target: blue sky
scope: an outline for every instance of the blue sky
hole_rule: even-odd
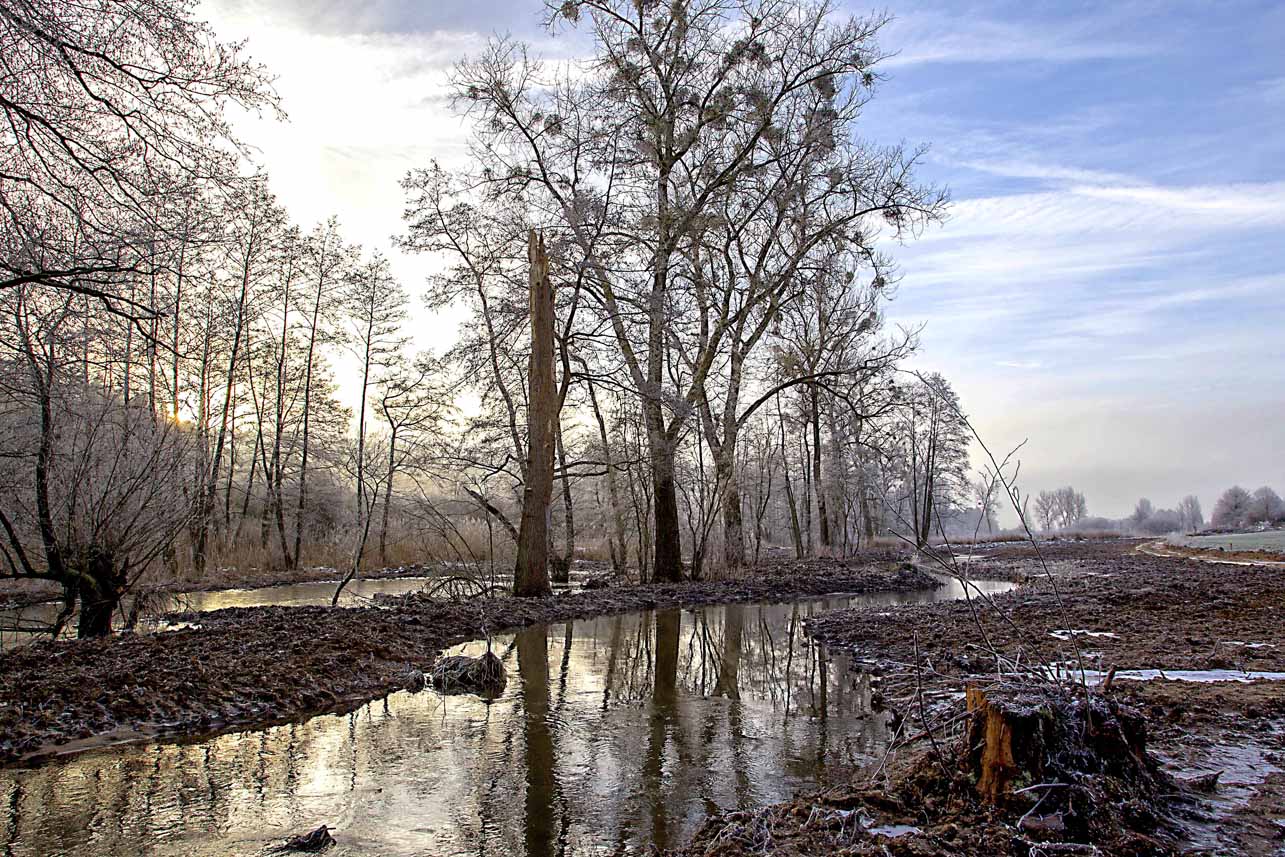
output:
[[[875,142],[931,145],[921,175],[950,187],[955,202],[948,223],[894,252],[903,276],[891,319],[925,327],[917,366],[947,374],[992,447],[1005,450],[1023,441],[1021,485],[1031,491],[1071,483],[1086,493],[1092,514],[1125,515],[1140,495],[1170,507],[1185,493],[1198,493],[1208,511],[1219,491],[1232,483],[1285,485],[1285,51],[1285,4],[1277,2],[951,3],[890,3],[895,20],[884,33],[886,79],[864,118],[862,134]],[[467,130],[445,105],[444,71],[497,30],[529,37],[549,54],[575,54],[576,40],[541,33],[539,2],[378,0],[367,4],[302,0],[207,0],[202,9],[226,38],[248,38],[251,52],[272,67],[292,121],[286,126],[246,119],[241,133],[260,147],[279,194],[299,221],[308,223],[334,212],[357,239],[384,248],[400,226],[399,175],[431,158],[461,159]],[[396,256],[396,268],[413,291],[431,261]],[[453,320],[424,319],[426,344],[440,340]]]

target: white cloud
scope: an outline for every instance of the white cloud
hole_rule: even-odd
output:
[[[883,37],[883,42],[900,50],[884,64],[889,68],[930,63],[993,63],[1023,61],[1058,62],[1138,57],[1157,52],[1154,44],[1112,38],[1109,21],[1083,18],[1073,26],[1040,26],[977,16],[950,15],[934,12],[913,12],[895,19]]]

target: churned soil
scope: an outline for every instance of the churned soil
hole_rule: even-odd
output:
[[[1167,807],[1168,798],[1189,792],[1145,752],[1145,721],[1138,708],[1106,696],[1085,696],[1067,688],[996,682],[986,688],[973,712],[959,710],[953,727],[940,726],[928,750],[900,753],[843,786],[758,810],[725,814],[710,819],[680,853],[684,857],[802,857],[819,853],[884,857],[891,855],[997,855],[1001,857],[1051,857],[1055,855],[1177,855],[1184,832],[1179,819]],[[982,788],[986,778],[1004,770],[1015,778],[1001,790]]]
[[[986,599],[872,611],[839,610],[814,618],[808,628],[816,639],[855,653],[859,658],[892,673],[903,673],[919,651],[921,669],[947,675],[985,675],[996,671],[996,653],[1023,663],[1080,665],[1096,671],[1150,669],[1285,671],[1285,569],[1261,566],[1226,566],[1136,554],[1126,545],[1116,545],[1113,551],[1094,548],[1088,559],[1049,559],[1050,576],[1027,562],[1026,582],[1013,592]],[[992,576],[987,561],[965,566],[975,576]],[[1002,572],[1006,558],[996,558]]]
[[[442,649],[504,629],[624,612],[719,603],[784,600],[815,595],[933,588],[938,582],[920,571],[890,562],[814,560],[773,563],[740,580],[612,587],[534,599],[503,598],[442,603],[412,596],[383,600],[383,608],[272,607],[239,608],[170,617],[189,626],[162,633],[34,644],[0,654],[0,764],[79,750],[114,742],[160,736],[202,736],[303,718],[317,713],[349,710],[399,689],[417,686]]]
[[[965,567],[971,576],[1023,581],[1016,591],[989,599],[876,610],[840,610],[813,618],[808,630],[830,647],[849,651],[877,680],[876,702],[891,710],[899,747],[875,769],[856,774],[849,786],[751,812],[714,817],[684,853],[709,857],[827,853],[858,855],[1044,855],[1281,854],[1285,816],[1285,681],[1219,682],[1103,680],[1114,669],[1285,671],[1285,568],[1230,566],[1136,554],[1137,542],[1067,543],[974,550]],[[1076,759],[1081,774],[1044,775],[1020,783],[1034,787],[1004,807],[981,799],[972,759],[978,713],[964,710],[964,689],[1014,685],[1029,690],[1050,686],[1073,699],[1100,700],[1144,730],[1146,775],[1140,780],[1111,772],[1112,752],[1054,754],[1054,759]],[[1090,678],[1050,682],[1012,676],[1031,665],[1084,665]],[[1044,791],[1069,792],[1068,784],[1098,797],[1076,810],[1033,799]],[[1076,831],[1087,815],[1094,826]]]

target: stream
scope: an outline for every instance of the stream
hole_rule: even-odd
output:
[[[883,754],[889,739],[886,714],[871,711],[871,679],[802,634],[807,616],[851,605],[872,609],[962,597],[958,582],[937,590],[828,598],[773,605],[734,605],[643,612],[531,627],[490,640],[509,673],[504,694],[489,703],[472,696],[400,692],[344,715],[317,716],[303,722],[191,742],[129,745],[87,753],[28,769],[0,769],[0,854],[9,857],[65,855],[259,855],[288,836],[326,824],[335,829],[337,855],[593,855],[641,853],[650,842],[662,848],[683,843],[711,813],[784,800]],[[275,588],[283,603],[302,603],[312,584]],[[448,654],[481,654],[488,644],[479,641],[454,648]],[[1006,591],[1012,583],[982,583],[983,592]],[[406,579],[365,583],[414,588]]]

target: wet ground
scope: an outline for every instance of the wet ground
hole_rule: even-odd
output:
[[[174,612],[207,612],[236,607],[283,606],[329,606],[341,574],[333,569],[313,568],[285,574],[284,579],[249,576],[247,585],[230,588],[199,587],[194,584],[176,585],[150,592],[148,605],[139,627],[143,631],[167,630],[169,626],[161,617]],[[61,603],[49,600],[56,590],[27,588],[12,594],[10,603],[0,600],[0,651],[49,637],[47,630],[59,613]],[[449,567],[416,565],[382,569],[352,581],[343,589],[339,604],[345,607],[369,606],[377,596],[413,593],[432,586],[453,570]],[[587,578],[603,573],[607,568],[605,563],[576,561],[571,568],[567,584],[553,584],[556,591],[578,589]],[[510,577],[500,574],[483,574],[475,578],[479,586],[506,585]],[[132,598],[126,597],[118,614],[115,625],[120,626],[133,606]],[[74,635],[75,621],[69,621],[65,633],[69,637]]]
[[[1182,850],[1191,854],[1278,855],[1285,851],[1285,680],[1247,680],[1260,673],[1279,679],[1285,670],[1285,570],[1273,567],[1229,566],[1135,554],[1128,544],[1075,547],[1068,546],[1042,552],[1052,577],[1046,575],[1028,547],[1002,550],[966,565],[970,573],[1012,577],[1016,562],[1025,568],[1024,585],[1016,592],[983,602],[932,605],[912,610],[837,611],[811,621],[810,630],[836,650],[844,650],[883,679],[878,700],[914,724],[922,701],[940,719],[947,717],[967,682],[984,682],[1034,666],[1051,667],[1072,687],[1081,681],[1141,710],[1146,716],[1149,748],[1179,782],[1222,771],[1218,787],[1174,811],[1186,839]],[[958,853],[925,846],[923,854]]]
[[[253,855],[293,833],[327,823],[336,828],[337,854],[372,855],[450,854],[513,855],[636,853],[686,842],[712,812],[759,807],[829,783],[878,758],[888,744],[888,715],[873,709],[871,678],[807,640],[802,629],[810,616],[846,606],[879,609],[960,597],[959,586],[813,600],[777,605],[747,604],[659,610],[539,625],[493,636],[489,645],[508,667],[507,689],[496,700],[403,691],[347,713],[194,743],[144,744],[94,752],[27,770],[0,770],[0,852],[9,855]],[[488,644],[476,641],[451,650],[450,654],[481,654]]]

